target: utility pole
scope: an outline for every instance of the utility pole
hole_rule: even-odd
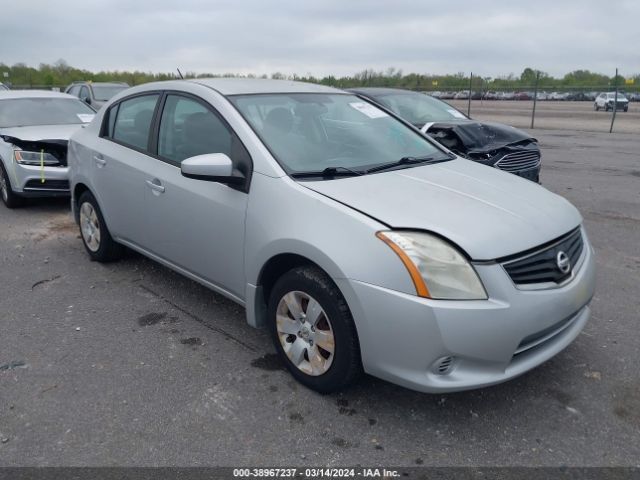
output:
[[[468,107],[467,116],[470,117],[471,100],[472,94],[472,86],[473,74],[471,71],[470,75],[469,90],[468,103]]]
[[[538,86],[540,72],[538,69],[536,72],[536,77],[534,89],[533,107],[532,112],[531,123],[530,128],[534,130],[534,122],[536,107],[537,100]]]
[[[617,83],[618,79],[618,68],[616,68],[616,71],[614,81],[615,92],[614,99],[613,111],[610,129],[610,133],[612,133],[614,123],[616,115],[617,107],[618,87]]]

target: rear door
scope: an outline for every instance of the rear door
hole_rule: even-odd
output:
[[[144,248],[151,241],[145,227],[146,221],[144,197],[148,172],[155,167],[156,160],[149,155],[150,135],[152,120],[161,94],[152,92],[129,97],[111,106],[106,114],[98,146],[91,159],[92,167],[92,183],[95,188],[95,193],[112,235],[118,239]]]
[[[158,133],[156,152],[158,158],[152,174],[147,175],[145,196],[148,218],[148,233],[152,241],[150,248],[151,252],[190,273],[242,299],[245,283],[243,266],[244,250],[244,225],[248,199],[246,188],[237,188],[219,183],[186,178],[181,174],[180,165],[184,159],[207,153],[224,153],[230,157],[238,169],[242,171],[251,161],[248,152],[237,136],[213,107],[196,96],[169,92],[164,99],[157,128]],[[249,177],[249,172],[244,170],[245,176]]]

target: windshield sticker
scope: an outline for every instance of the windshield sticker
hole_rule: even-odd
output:
[[[364,102],[354,102],[348,104],[355,109],[372,119],[386,117],[388,116],[388,114],[372,105]]]
[[[86,123],[91,122],[93,119],[95,115],[93,114],[77,114],[77,116],[80,120],[81,122]]]
[[[466,118],[463,114],[458,111],[454,109],[447,109],[447,111],[455,117],[457,118],[466,119]]]

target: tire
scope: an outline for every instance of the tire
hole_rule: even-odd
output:
[[[0,159],[0,196],[3,202],[7,208],[11,209],[16,208],[21,206],[25,204],[25,199],[13,191],[9,177],[3,163]]]
[[[83,244],[92,261],[105,262],[110,262],[119,259],[123,253],[124,247],[114,241],[110,234],[105,222],[99,206],[94,196],[89,191],[85,191],[80,197],[78,201],[78,215],[80,228],[80,232]]]
[[[287,368],[294,378],[307,387],[323,394],[341,390],[354,383],[363,374],[358,337],[352,316],[344,298],[338,288],[326,273],[315,267],[299,267],[291,270],[278,279],[271,291],[268,303],[268,324],[276,350]]]
[[[596,102],[595,104],[594,102],[594,109],[595,111],[599,111],[599,107]]]

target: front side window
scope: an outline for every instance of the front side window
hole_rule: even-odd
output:
[[[159,95],[157,94],[146,95],[139,96],[125,100],[110,109],[109,114],[109,120],[112,120],[111,116],[115,114],[111,136],[114,140],[145,151],[148,147],[149,134],[154,111]]]
[[[183,96],[170,94],[166,100],[161,118],[158,142],[158,155],[177,165],[184,159],[199,155],[210,153],[223,153],[232,158],[232,134],[219,117],[203,104],[195,100]]]
[[[33,97],[31,98],[17,98],[0,100],[0,128],[24,126],[45,125],[80,124],[92,121],[95,111],[78,99],[72,98]]]
[[[406,157],[433,157],[439,161],[451,158],[420,134],[372,104],[350,94],[282,93],[284,94],[236,95],[229,98],[287,172],[292,175],[323,170],[327,168],[336,168],[362,170],[397,161]]]

